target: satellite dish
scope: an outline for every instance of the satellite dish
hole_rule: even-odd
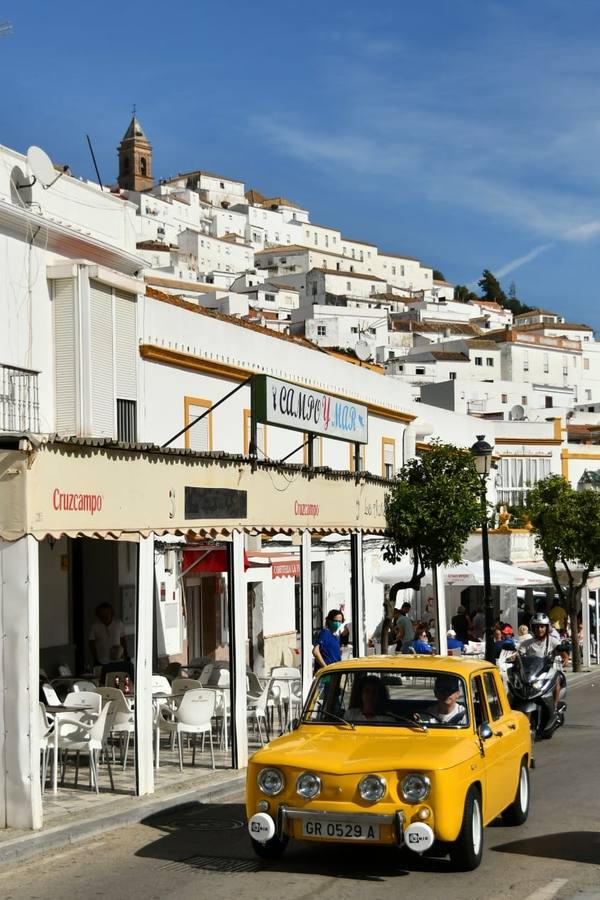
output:
[[[14,204],[21,206],[30,206],[32,199],[32,188],[34,181],[29,182],[28,178],[19,166],[14,166],[11,171],[10,182],[11,199]]]
[[[509,416],[510,420],[515,421],[523,421],[525,418],[525,410],[523,406],[517,403],[510,411]]]
[[[31,146],[28,150],[27,155],[27,159],[30,170],[37,181],[41,184],[44,189],[48,189],[59,178],[64,174],[65,169],[61,172],[57,172],[49,156],[40,148],[36,146]]]
[[[369,345],[366,341],[360,340],[355,346],[355,352],[358,359],[362,361],[367,361],[371,356],[371,350]]]

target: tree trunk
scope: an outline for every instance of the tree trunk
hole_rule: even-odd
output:
[[[582,668],[582,658],[578,640],[579,634],[579,625],[578,621],[579,605],[578,601],[581,594],[573,590],[569,592],[567,600],[567,610],[569,619],[571,634],[573,672],[580,672]]]
[[[389,632],[393,617],[397,595],[400,589],[402,589],[406,586],[410,586],[410,583],[398,582],[391,586],[388,598],[384,604],[384,616],[382,624],[381,637],[381,651],[382,655],[388,654],[389,644]]]

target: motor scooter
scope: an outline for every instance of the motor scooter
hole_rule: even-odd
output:
[[[529,718],[532,740],[551,738],[555,730],[564,723],[567,706],[566,699],[566,681],[559,655],[562,652],[568,651],[569,647],[563,643],[557,647],[552,654],[542,657],[522,655],[517,652],[507,673],[508,690],[511,707],[524,713]],[[555,709],[554,697],[557,680],[560,685],[559,699]]]

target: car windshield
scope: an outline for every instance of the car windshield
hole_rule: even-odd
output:
[[[354,727],[369,725],[381,726],[443,728],[463,728],[469,725],[469,713],[464,680],[459,675],[429,671],[372,668],[368,670],[361,669],[339,670],[325,673],[316,680],[302,714],[302,721],[308,723],[348,724]]]

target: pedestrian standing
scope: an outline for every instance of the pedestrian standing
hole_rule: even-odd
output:
[[[411,608],[411,602],[405,601],[400,608],[400,613],[396,621],[395,636],[396,634],[396,651],[401,652],[406,649],[415,636],[414,627],[409,615]]]
[[[339,635],[343,627],[344,619],[343,613],[338,609],[334,609],[329,611],[325,620],[324,628],[320,631],[316,637],[312,652],[315,659],[315,670],[332,663],[341,661],[341,651]]]
[[[105,601],[96,608],[96,617],[92,625],[89,636],[89,645],[93,666],[109,664],[115,660],[115,652],[113,648],[120,645],[123,649],[123,658],[128,659],[127,641],[124,624],[114,613],[112,605]]]

